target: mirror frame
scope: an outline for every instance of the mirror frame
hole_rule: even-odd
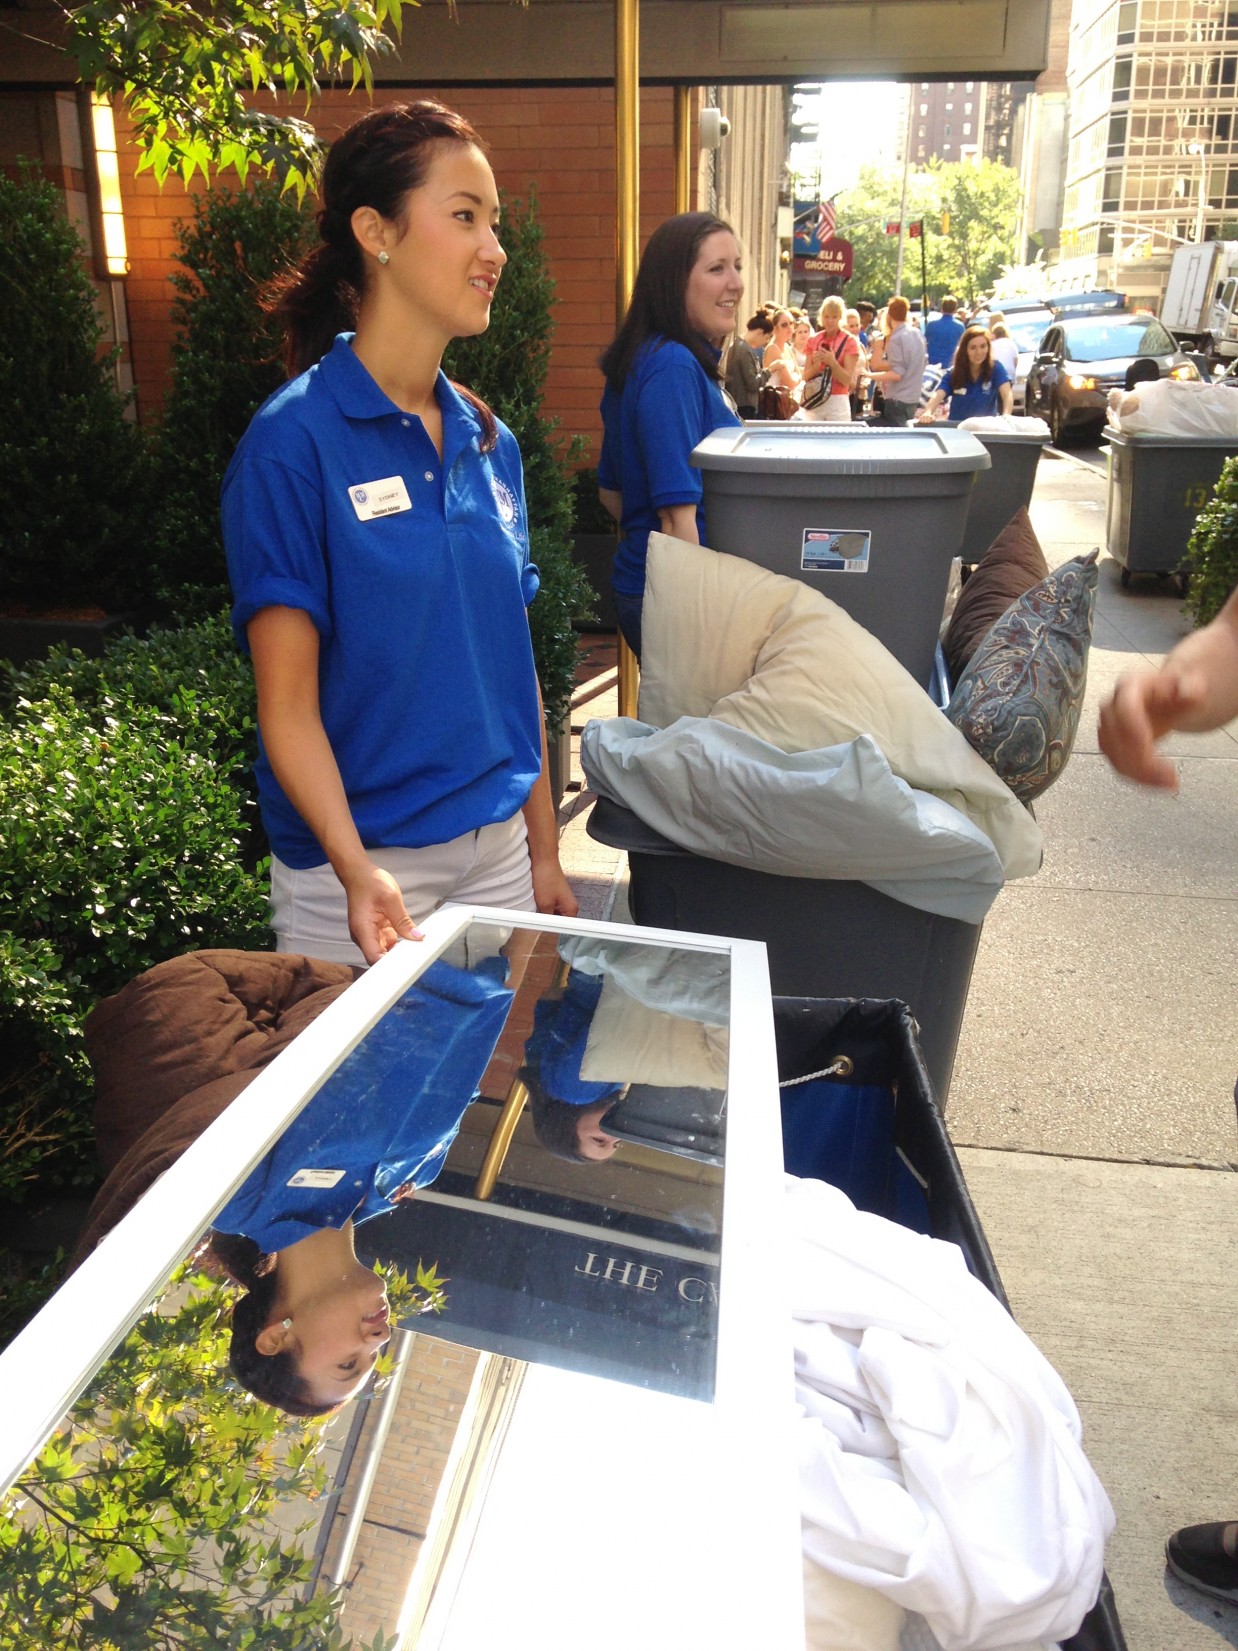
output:
[[[474,921],[557,933],[594,935],[730,954],[731,1028],[727,1135],[715,1397],[708,1407],[692,1399],[675,1402],[716,1411],[729,1436],[759,1433],[770,1458],[768,1491],[781,1482],[788,1530],[797,1525],[788,1433],[784,1458],[765,1430],[782,1426],[775,1413],[791,1409],[790,1320],[776,1259],[781,1213],[782,1164],[774,1037],[765,947],[760,943],[488,908],[448,906],[425,921],[423,942],[402,942],[351,986],[244,1090],[244,1106],[233,1104],[189,1147],[101,1242],[0,1356],[0,1489],[7,1489],[26,1467],[121,1340],[162,1291],[172,1268],[190,1252],[203,1230],[322,1082],[429,965]],[[768,1527],[783,1532],[778,1505],[768,1505]],[[754,1456],[744,1473],[761,1471]],[[623,1389],[607,1381],[608,1396]]]

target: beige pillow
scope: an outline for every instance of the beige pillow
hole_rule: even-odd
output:
[[[862,733],[872,736],[898,778],[955,806],[991,838],[1008,879],[1038,871],[1044,846],[1038,826],[1021,803],[886,648],[839,606],[798,581],[769,572],[745,560],[655,533],[650,536],[644,616],[640,719],[661,728],[683,716],[713,716],[791,753],[848,743]]]

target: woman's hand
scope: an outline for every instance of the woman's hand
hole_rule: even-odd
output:
[[[369,965],[375,963],[396,945],[398,940],[420,940],[424,937],[407,912],[398,883],[392,875],[366,858],[356,869],[339,877],[347,897],[349,932]]]
[[[565,917],[576,917],[579,911],[579,904],[556,855],[537,861],[531,861],[531,870],[536,908],[540,913]]]

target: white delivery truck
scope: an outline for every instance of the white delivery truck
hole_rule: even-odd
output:
[[[1174,252],[1159,318],[1184,347],[1200,350],[1215,360],[1228,364],[1238,357],[1238,241],[1214,241],[1180,246]]]

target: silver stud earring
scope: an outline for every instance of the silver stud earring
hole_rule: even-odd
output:
[[[389,253],[384,249],[378,253],[378,262],[385,267],[389,261]]]
[[[292,1327],[292,1322],[291,1318],[285,1318],[280,1325],[286,1331]]]

